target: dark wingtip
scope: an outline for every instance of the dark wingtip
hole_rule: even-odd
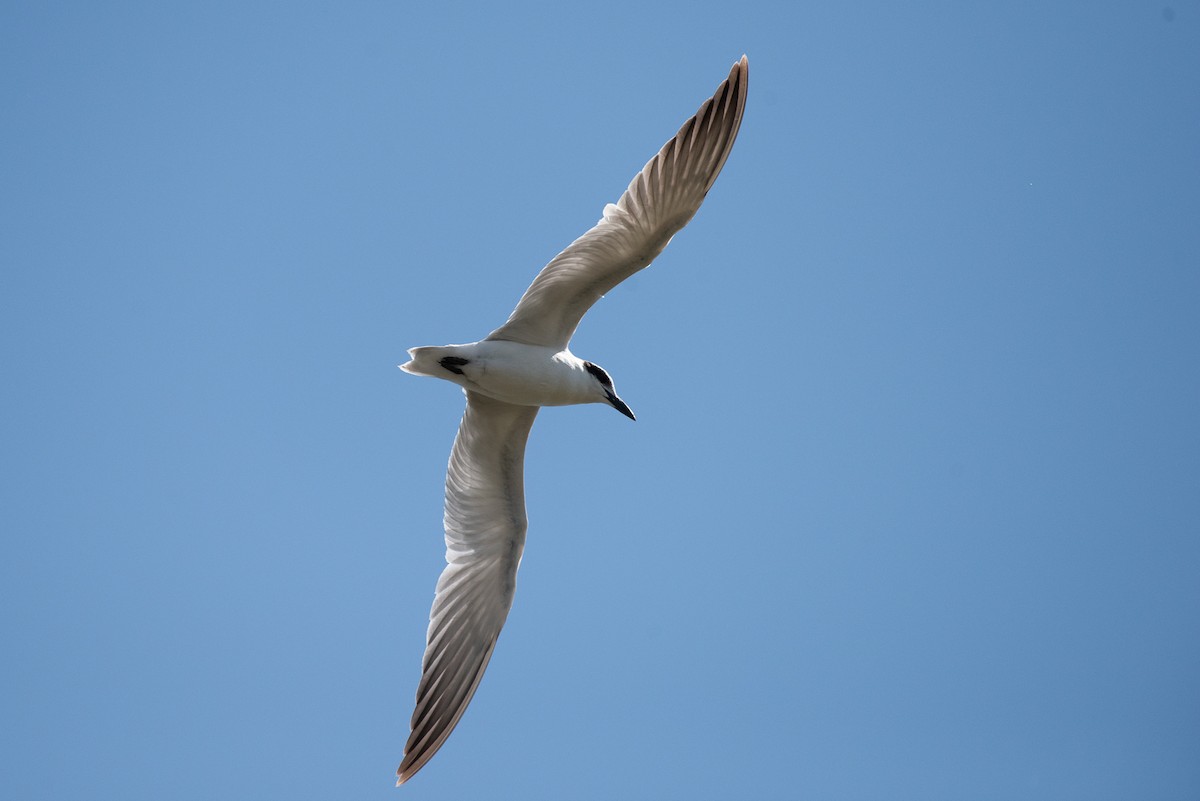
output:
[[[733,84],[735,76],[739,76],[743,85],[748,80],[748,58],[744,53],[741,58],[735,62],[731,69],[727,80]]]

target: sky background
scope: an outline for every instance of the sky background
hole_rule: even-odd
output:
[[[1048,799],[1198,799],[1200,786],[1200,2],[579,4],[511,3],[6,3],[0,14],[0,687],[0,786],[13,799]],[[403,789],[391,787],[408,728],[434,584],[443,563],[441,486],[463,399],[455,386],[399,372],[407,347],[477,340],[502,322],[539,268],[587,228],[745,53],[750,56],[750,94],[739,141],[703,208],[652,267],[616,289],[585,318],[572,350],[608,368],[638,422],[599,406],[544,410],[529,441],[526,478],[530,528],[514,609],[475,700],[443,750]]]

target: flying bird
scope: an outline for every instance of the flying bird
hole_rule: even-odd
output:
[[[541,406],[604,403],[635,420],[606,370],[569,352],[568,344],[583,315],[602,296],[626,278],[649,265],[697,211],[729,155],[741,123],[747,94],[748,62],[743,55],[714,93],[633,179],[617,203],[606,205],[599,222],[550,261],[535,278],[506,322],[481,341],[469,344],[411,348],[401,370],[452,381],[463,388],[467,406],[450,455],[445,488],[444,522],[447,564],[437,583],[410,733],[397,774],[400,785],[419,771],[446,741],[475,693],[511,606],[527,528],[523,480],[524,450],[533,421]]]

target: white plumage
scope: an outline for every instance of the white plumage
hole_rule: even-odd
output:
[[[552,260],[533,281],[506,322],[479,343],[410,349],[406,372],[451,380],[463,387],[468,401],[447,468],[444,521],[448,563],[437,583],[411,731],[398,772],[398,785],[413,776],[438,750],[458,722],[481,678],[512,603],[526,529],[523,481],[524,450],[532,423],[541,406],[605,402],[633,419],[604,370],[571,354],[567,346],[582,316],[604,293],[649,264],[697,211],[729,155],[740,125],[746,97],[749,64],[743,55],[714,93],[635,177],[617,204],[606,205],[601,221]]]

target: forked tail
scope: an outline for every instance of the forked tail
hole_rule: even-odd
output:
[[[469,359],[463,356],[464,346],[449,345],[451,346],[427,346],[408,349],[410,361],[400,365],[400,369],[412,374],[436,377],[456,381],[455,376],[463,375],[462,366],[469,363]]]

